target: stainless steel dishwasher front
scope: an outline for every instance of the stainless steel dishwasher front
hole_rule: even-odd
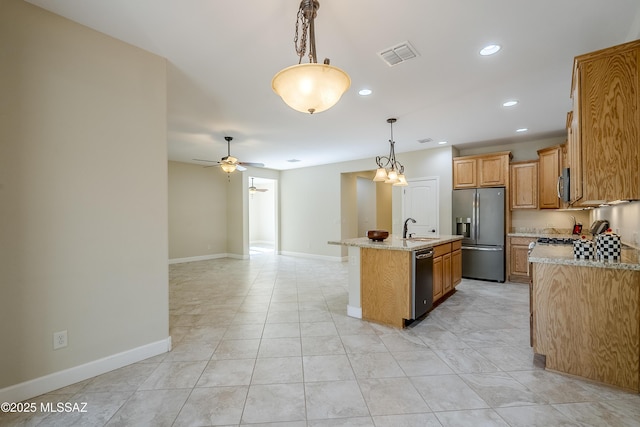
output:
[[[416,319],[422,316],[433,307],[433,249],[429,248],[427,249],[414,251],[413,264],[412,293],[412,319]]]

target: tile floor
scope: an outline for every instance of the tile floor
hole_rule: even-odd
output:
[[[358,426],[640,426],[640,395],[544,371],[528,345],[528,286],[510,283],[500,284],[463,279],[456,292],[421,321],[402,331],[347,317],[347,265],[339,263],[265,254],[246,260],[225,259],[170,265],[170,328],[174,349],[167,353],[35,398],[33,402],[88,402],[88,413],[29,414],[24,416],[0,414],[0,425],[84,426],[287,426],[291,427]]]

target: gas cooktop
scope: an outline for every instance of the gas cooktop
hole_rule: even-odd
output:
[[[572,238],[557,238],[545,237],[541,237],[537,239],[537,243],[550,244],[565,245],[569,245],[573,244],[574,239]]]

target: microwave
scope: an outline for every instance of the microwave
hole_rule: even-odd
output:
[[[557,189],[558,194],[558,198],[564,202],[570,202],[570,168],[563,168],[561,174],[558,178]]]

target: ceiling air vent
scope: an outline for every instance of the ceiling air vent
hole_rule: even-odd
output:
[[[411,45],[408,41],[406,41],[390,48],[385,49],[378,53],[382,60],[390,66],[394,66],[407,61],[418,56],[417,52]]]

